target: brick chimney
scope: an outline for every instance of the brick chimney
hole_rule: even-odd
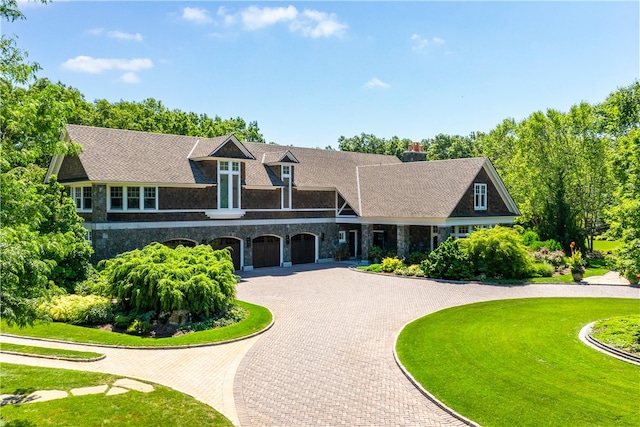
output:
[[[426,154],[423,150],[423,148],[421,144],[417,142],[412,142],[414,143],[408,145],[407,150],[403,154],[403,162],[407,162],[426,161]]]

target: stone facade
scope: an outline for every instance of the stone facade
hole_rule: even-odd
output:
[[[312,234],[317,237],[318,251],[315,256],[318,261],[332,259],[339,246],[338,241],[338,225],[331,222],[326,223],[319,223],[252,225],[220,226],[177,227],[147,228],[113,228],[104,230],[98,229],[93,231],[92,237],[96,260],[114,257],[118,254],[123,252],[141,248],[153,242],[163,243],[173,240],[186,240],[193,241],[198,244],[207,243],[220,237],[232,237],[240,239],[244,256],[242,266],[249,269],[252,265],[252,250],[250,242],[257,237],[266,235],[277,236],[281,241],[282,256],[280,265],[289,265],[291,261],[291,245],[286,243],[286,235],[290,241],[293,236],[302,233]]]

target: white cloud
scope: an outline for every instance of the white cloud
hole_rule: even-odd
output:
[[[109,31],[107,34],[108,37],[123,40],[130,40],[137,41],[139,42],[143,40],[142,34],[138,33],[127,33],[119,31]]]
[[[445,40],[438,37],[434,37],[429,40],[428,38],[424,38],[418,34],[414,33],[411,37],[412,50],[416,51],[421,50],[427,47],[430,43],[434,44],[439,45],[445,44]]]
[[[246,30],[253,31],[281,22],[293,21],[299,13],[294,6],[282,7],[277,7],[273,8],[269,7],[259,8],[255,6],[250,6],[240,13],[242,19],[243,25]]]
[[[205,24],[213,21],[208,10],[199,8],[184,7],[182,15],[182,18],[186,20],[191,21],[197,24]]]
[[[121,59],[117,58],[95,58],[88,56],[78,56],[64,62],[61,66],[63,68],[71,71],[98,74],[104,71],[111,70],[136,71],[153,68],[153,62],[147,58]]]
[[[250,6],[232,14],[224,7],[218,7],[217,16],[221,19],[218,23],[228,27],[238,22],[242,23],[242,28],[247,31],[256,31],[279,24],[288,24],[289,31],[299,33],[306,37],[314,38],[335,36],[339,37],[344,35],[349,26],[345,23],[340,22],[335,14],[309,9],[300,12],[295,6],[290,5],[286,7],[264,7]]]
[[[339,37],[343,36],[349,25],[337,21],[337,15],[310,9],[305,9],[301,17],[293,21],[290,25],[290,29],[293,31],[300,31],[306,37],[314,38],[335,36]]]
[[[224,6],[220,6],[217,12],[217,16],[221,17],[223,21],[222,23],[226,26],[230,26],[236,23],[236,17],[232,14],[228,13],[226,8]]]
[[[415,50],[419,50],[423,49],[427,46],[429,42],[428,39],[423,38],[417,34],[414,33],[411,37],[412,45],[412,49]]]
[[[118,80],[120,82],[130,84],[136,84],[140,82],[141,81],[138,75],[132,72],[129,72],[122,74]]]
[[[87,33],[94,36],[101,36],[105,34],[107,37],[116,39],[125,40],[131,40],[140,42],[143,40],[143,36],[139,33],[127,33],[120,31],[114,30],[116,31],[107,31],[106,33],[104,28],[94,28],[92,29],[86,30]]]
[[[366,82],[364,86],[367,88],[387,88],[391,85],[382,81],[376,77],[375,77]]]
[[[87,33],[91,35],[98,36],[102,35],[104,33],[104,29],[102,28],[96,28],[92,29],[86,30]]]

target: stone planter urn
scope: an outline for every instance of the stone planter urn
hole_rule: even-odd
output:
[[[583,271],[572,271],[573,280],[576,282],[580,282],[583,278]]]

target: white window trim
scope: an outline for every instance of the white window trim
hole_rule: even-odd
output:
[[[112,186],[108,186],[107,191],[108,212],[122,213],[154,212],[158,210],[158,204],[159,194],[157,186],[146,186],[144,185],[140,186],[114,185]],[[112,209],[111,204],[111,188],[115,187],[119,187],[122,188],[122,209]],[[144,208],[144,188],[155,188],[155,204],[153,208]],[[137,208],[131,207],[128,206],[128,188],[139,188],[139,203]]]
[[[347,241],[346,235],[346,231],[340,230],[339,233],[339,243],[346,243]]]
[[[474,226],[464,225],[459,225],[455,226],[451,226],[451,233],[450,235],[455,239],[463,238],[467,237],[473,232]],[[464,230],[463,232],[462,228],[466,228],[465,232]]]
[[[241,210],[241,186],[241,166],[240,162],[221,160],[218,163],[218,172],[217,179],[218,177],[217,194],[217,209],[226,211],[229,210]],[[221,199],[221,191],[220,178],[222,174],[230,176],[227,183],[229,196],[228,207],[224,208],[220,207]],[[233,189],[233,176],[238,176],[238,185],[237,194],[234,194]],[[227,163],[227,169],[223,171],[221,168],[221,163]],[[237,196],[238,208],[233,208]],[[234,165],[238,166],[237,170],[234,170]]]
[[[292,198],[291,200],[292,193],[291,189],[292,185],[292,173],[291,175],[292,167],[289,165],[281,165],[281,178],[284,183],[284,177],[289,178],[288,182],[288,186],[284,186],[281,191],[281,206],[283,210],[292,210]],[[288,199],[289,205],[285,207],[285,192],[289,193],[288,194]],[[288,168],[288,173],[285,173],[285,168]]]
[[[474,183],[474,210],[487,210],[487,184],[483,183]],[[480,195],[480,200],[478,199]]]
[[[94,197],[92,186],[83,185],[78,185],[76,186],[68,186],[69,192],[69,197],[74,201],[74,205],[76,205],[76,212],[91,212],[93,208],[86,208],[85,203],[84,188],[92,188],[92,206]],[[81,207],[77,207],[76,202],[76,197],[75,192],[80,190],[80,195]]]

